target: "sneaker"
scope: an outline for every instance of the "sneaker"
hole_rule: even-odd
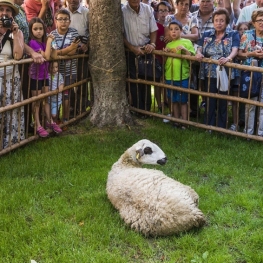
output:
[[[48,121],[46,125],[49,129],[51,129],[56,133],[61,133],[62,131],[60,127],[59,127],[54,121],[51,125]]]
[[[167,119],[163,119],[163,122],[166,123],[170,122],[171,121]],[[166,115],[169,117],[171,117],[171,114]]]
[[[205,108],[206,106],[206,102],[204,101],[202,101],[200,105],[200,108]]]
[[[237,131],[237,126],[235,124],[231,124],[231,125],[229,129],[229,130],[236,131]]]
[[[41,137],[44,138],[50,135],[49,134],[41,125],[37,130],[37,134]]]

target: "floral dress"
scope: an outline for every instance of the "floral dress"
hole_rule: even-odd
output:
[[[226,30],[224,37],[218,43],[216,40],[215,29],[208,31],[204,32],[202,39],[198,41],[198,46],[202,47],[202,53],[206,58],[210,58],[216,60],[222,57],[228,57],[231,53],[233,47],[239,48],[240,42],[240,37],[238,32],[234,30]],[[216,68],[218,64],[201,63],[200,70],[200,78],[203,79],[206,77],[217,78]],[[231,74],[231,80],[238,76],[238,72],[236,69],[232,69]],[[227,67],[226,69],[227,73],[228,71]]]
[[[0,149],[3,149],[9,147],[13,144],[17,143],[24,139],[25,139],[24,112],[24,106],[4,112],[0,116],[0,125],[4,125],[0,127],[0,137],[3,133],[2,141],[2,145],[0,145]],[[22,101],[22,95],[20,79],[20,75],[18,69],[18,65],[13,65],[15,66],[0,67],[0,84],[1,86],[0,90],[1,94],[0,105],[1,107],[14,104],[18,102]],[[10,42],[7,40],[4,46],[0,55],[0,63],[8,60],[12,58],[12,52]]]

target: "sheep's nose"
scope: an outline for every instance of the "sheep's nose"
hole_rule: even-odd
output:
[[[166,163],[167,159],[167,157],[163,158],[157,161],[158,164],[163,165]]]

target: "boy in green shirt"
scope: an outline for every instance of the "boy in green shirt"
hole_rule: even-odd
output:
[[[189,61],[185,59],[177,58],[167,58],[165,65],[165,74],[166,84],[177,86],[184,88],[188,88],[190,71]],[[191,41],[187,39],[181,38],[182,29],[182,25],[179,21],[173,20],[169,25],[169,34],[172,39],[172,41],[167,44],[164,50],[166,52],[172,52],[178,54],[191,55],[195,55],[195,51],[193,45]],[[188,93],[168,89],[167,92],[168,98],[172,100],[173,113],[173,117],[178,118],[182,117],[182,119],[187,120],[187,111]],[[174,126],[179,127],[179,123],[175,123]],[[185,126],[182,126],[182,129],[185,129]]]

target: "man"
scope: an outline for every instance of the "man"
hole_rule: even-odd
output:
[[[136,79],[136,69],[135,60],[136,56],[138,56],[146,54],[150,54],[155,48],[157,30],[158,30],[154,16],[152,8],[148,5],[141,3],[140,0],[128,0],[126,4],[122,7],[124,26],[124,44],[130,51],[127,57],[128,72],[131,79]],[[141,109],[145,110],[150,111],[151,107],[151,85],[138,84],[138,90],[137,88],[137,84],[133,83],[130,83],[131,103],[132,106]]]
[[[253,11],[258,8],[263,7],[263,0],[256,0],[256,2],[248,6],[244,7],[241,11],[238,19],[237,24],[241,22],[251,22],[251,16]]]
[[[68,0],[68,7],[66,8],[70,13],[71,20],[70,27],[71,27],[77,30],[79,35],[85,37],[86,43],[81,43],[80,50],[79,48],[80,53],[86,53],[88,50],[88,38],[89,34],[88,23],[88,14],[89,10],[81,5],[82,0]],[[75,97],[77,94],[77,111],[80,113],[86,111],[86,107],[88,106],[86,102],[88,98],[88,92],[87,83],[86,83],[79,87],[71,93],[70,100],[71,108],[74,109],[75,107]],[[88,62],[87,58],[83,59],[78,59],[78,66],[77,70],[78,74],[78,80],[85,78],[87,78],[88,74],[88,70],[85,66]],[[81,101],[81,107],[80,104],[80,99]]]

